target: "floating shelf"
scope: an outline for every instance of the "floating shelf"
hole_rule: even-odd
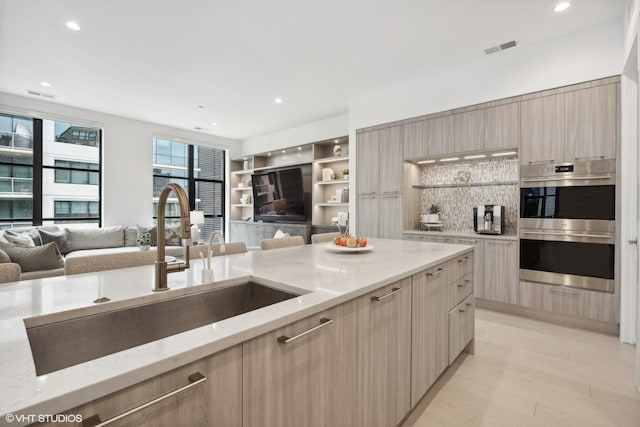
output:
[[[319,203],[314,206],[318,207],[345,207],[349,206],[349,203],[347,202],[343,203]]]
[[[244,208],[247,207],[251,207],[254,205],[250,204],[231,204],[232,207],[240,207]]]
[[[322,164],[337,162],[343,161],[347,161],[349,160],[349,156],[336,156],[338,157],[333,157],[318,159],[314,160],[315,163]]]
[[[427,189],[428,188],[443,188],[466,187],[494,186],[518,185],[518,181],[494,181],[490,182],[477,182],[463,183],[441,184],[425,184],[413,185],[413,188]]]
[[[342,179],[341,180],[323,181],[317,181],[316,184],[321,185],[341,184],[348,184],[350,180],[346,180]]]
[[[231,174],[236,175],[243,175],[250,174],[254,172],[254,169],[248,169],[250,170],[246,170],[232,171]]]

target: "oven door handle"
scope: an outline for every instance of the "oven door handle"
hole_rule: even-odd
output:
[[[556,177],[534,178],[522,178],[522,182],[542,182],[551,181],[574,180],[593,180],[608,179],[612,179],[612,175],[601,175],[597,176],[590,176],[568,177],[562,177],[560,176]]]
[[[567,233],[552,232],[536,231],[535,232],[529,231],[521,231],[521,234],[546,235],[557,236],[576,237],[597,238],[606,239],[610,239],[612,236],[602,235],[585,234]]]

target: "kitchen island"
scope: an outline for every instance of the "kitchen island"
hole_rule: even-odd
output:
[[[396,384],[407,401],[379,425],[395,425],[419,400],[428,388],[464,347],[472,348],[473,343],[472,246],[371,239],[372,250],[360,253],[335,253],[325,244],[246,253],[212,259],[216,282],[201,284],[202,261],[194,260],[189,270],[169,275],[169,292],[153,293],[154,269],[150,266],[63,277],[57,277],[0,285],[0,424],[9,421],[6,414],[58,414],[211,356],[235,351],[240,358],[239,369],[229,378],[238,376],[239,386],[224,385],[229,395],[240,393],[238,425],[277,425],[295,418],[289,409],[278,410],[281,402],[270,402],[265,396],[285,399],[289,391],[304,400],[298,388],[262,393],[268,387],[275,387],[283,378],[272,377],[258,382],[266,367],[291,366],[303,385],[306,372],[316,372],[308,381],[336,378],[337,383],[310,384],[315,392],[332,398],[313,404],[311,426],[332,422],[325,413],[337,410],[341,419],[336,425],[374,425],[357,414],[367,412],[359,397],[359,387],[369,388],[348,375],[358,373],[361,362],[351,357],[367,353],[369,335],[356,336],[372,325],[365,313],[372,302],[392,302],[394,293],[402,295],[408,308],[387,313],[386,321],[400,315],[404,320],[398,323],[407,339],[405,352],[397,349],[395,357],[405,357],[409,366],[402,384]],[[37,376],[24,323],[31,327],[130,307],[231,285],[248,278],[300,296],[279,303],[43,375]],[[307,343],[321,336],[318,349],[336,350],[335,354],[307,353],[282,361],[268,359],[280,350],[292,357],[305,344],[283,344],[279,330],[291,328],[290,337],[302,331],[296,323],[318,324],[316,317],[336,321],[327,327],[334,335],[312,332]],[[337,355],[329,374],[309,365]],[[423,360],[416,356],[431,349],[438,342],[438,357]],[[220,415],[205,414],[205,424],[222,425],[234,423],[217,424]],[[428,308],[440,310],[441,315],[431,323]],[[372,372],[360,372],[360,377],[377,384]],[[12,425],[28,424],[38,419],[13,419]],[[341,405],[351,405],[350,414],[340,413]],[[259,352],[273,345],[265,360]],[[434,359],[445,366],[430,369]],[[371,292],[386,291],[387,286],[390,292],[371,297]],[[113,414],[100,414],[103,420],[123,411]],[[93,303],[104,296],[109,302]],[[378,360],[371,366],[387,365]],[[316,390],[324,384],[328,390]],[[306,354],[310,360],[299,361]],[[228,412],[234,411],[224,402]],[[258,411],[261,403],[266,411]],[[342,400],[340,392],[347,392]]]

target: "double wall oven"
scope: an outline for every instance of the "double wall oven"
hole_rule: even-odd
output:
[[[615,160],[595,160],[557,165],[522,165],[520,183],[520,280],[574,287],[610,293],[614,293],[615,246]]]

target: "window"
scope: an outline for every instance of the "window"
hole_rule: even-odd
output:
[[[99,185],[99,165],[95,163],[88,163],[69,161],[55,160],[55,183],[67,183],[74,184],[95,185]]]
[[[0,229],[22,225],[36,225],[66,223],[100,224],[101,151],[100,145],[101,131],[97,128],[49,120],[35,119],[0,114]]]
[[[157,218],[157,204],[161,191],[167,183],[174,182],[183,187],[189,196],[190,210],[202,210],[205,214],[205,224],[199,225],[202,240],[208,240],[211,233],[216,230],[222,231],[224,223],[224,179],[225,151],[220,149],[186,144],[181,142],[158,138],[154,138],[153,145],[153,159],[154,163],[153,180],[154,218]],[[178,225],[179,209],[177,201],[172,201],[170,196],[166,210],[167,224],[173,223]]]

